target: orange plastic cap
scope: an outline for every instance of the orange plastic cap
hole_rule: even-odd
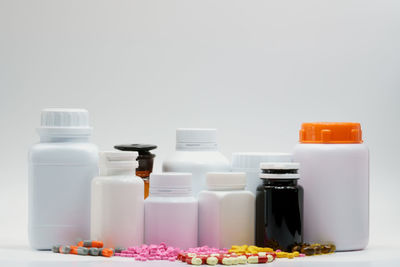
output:
[[[362,137],[362,133],[360,123],[342,122],[315,122],[313,123],[303,123],[301,127],[299,135],[300,143],[317,143],[334,144],[361,143],[363,142]]]

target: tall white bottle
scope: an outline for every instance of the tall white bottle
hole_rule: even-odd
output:
[[[91,239],[103,241],[105,247],[124,247],[142,245],[144,236],[144,183],[142,179],[135,175],[135,171],[138,166],[137,160],[138,152],[122,151],[109,151],[100,153],[99,168],[100,166],[100,176],[92,180],[91,213]]]
[[[369,150],[362,140],[361,127],[359,123],[320,123],[303,123],[300,132],[300,143],[295,146],[293,160],[301,164],[300,173],[301,178],[299,182],[304,187],[304,242],[313,243],[334,242],[338,251],[359,250],[367,247],[369,236]]]
[[[98,173],[98,151],[96,146],[89,142],[92,130],[89,126],[89,120],[88,111],[81,109],[43,109],[41,117],[41,127],[37,129],[40,136],[40,142],[32,146],[29,152],[28,199],[28,232],[30,246],[35,249],[49,249],[56,244],[73,244],[78,239],[87,239],[90,235],[90,182]]]
[[[176,129],[176,151],[173,155],[163,162],[162,168],[164,172],[179,172],[192,173],[193,177],[193,192],[195,196],[202,190],[206,189],[206,172],[225,172],[230,171],[230,165],[228,159],[221,153],[218,150],[216,134],[217,133],[216,129],[184,128]]]

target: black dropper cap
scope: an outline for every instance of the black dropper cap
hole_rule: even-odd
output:
[[[149,151],[157,148],[157,146],[156,145],[148,144],[124,144],[120,145],[115,145],[114,148],[123,151],[137,151],[139,155],[139,156],[146,155],[154,155],[149,152]]]

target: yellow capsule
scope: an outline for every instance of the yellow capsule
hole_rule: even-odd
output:
[[[293,253],[295,257],[298,257],[300,253],[297,251],[293,252],[292,255]]]
[[[236,245],[232,245],[231,249],[239,249],[241,246]]]
[[[276,257],[279,258],[286,258],[288,253],[284,252],[276,252]]]
[[[264,252],[273,252],[273,249],[272,248],[264,247],[266,248],[261,248],[261,250],[259,251]]]
[[[295,257],[294,254],[295,253],[287,253],[287,258],[289,259],[293,259]]]

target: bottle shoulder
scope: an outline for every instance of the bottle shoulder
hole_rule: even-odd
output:
[[[221,153],[218,151],[181,151],[177,150],[163,162],[164,167],[165,166],[177,164],[185,164],[202,165],[200,164],[227,166],[225,167],[230,168],[229,160]]]
[[[149,195],[149,197],[145,200],[145,204],[148,203],[160,204],[167,203],[192,203],[196,204],[197,203],[197,199],[193,196],[161,196]]]
[[[133,175],[117,175],[113,176],[99,176],[95,177],[92,181],[92,183],[96,185],[105,184],[133,184],[144,185],[143,179],[137,176]]]
[[[245,190],[232,190],[220,191],[204,190],[199,193],[199,199],[202,198],[206,198],[208,197],[222,199],[226,197],[235,196],[233,197],[249,198],[253,198],[255,197],[253,193],[251,191]]]
[[[85,143],[38,143],[33,145],[29,150],[28,157],[31,163],[45,164],[60,163],[76,163],[97,164],[98,160],[98,149],[96,145],[91,143]]]

